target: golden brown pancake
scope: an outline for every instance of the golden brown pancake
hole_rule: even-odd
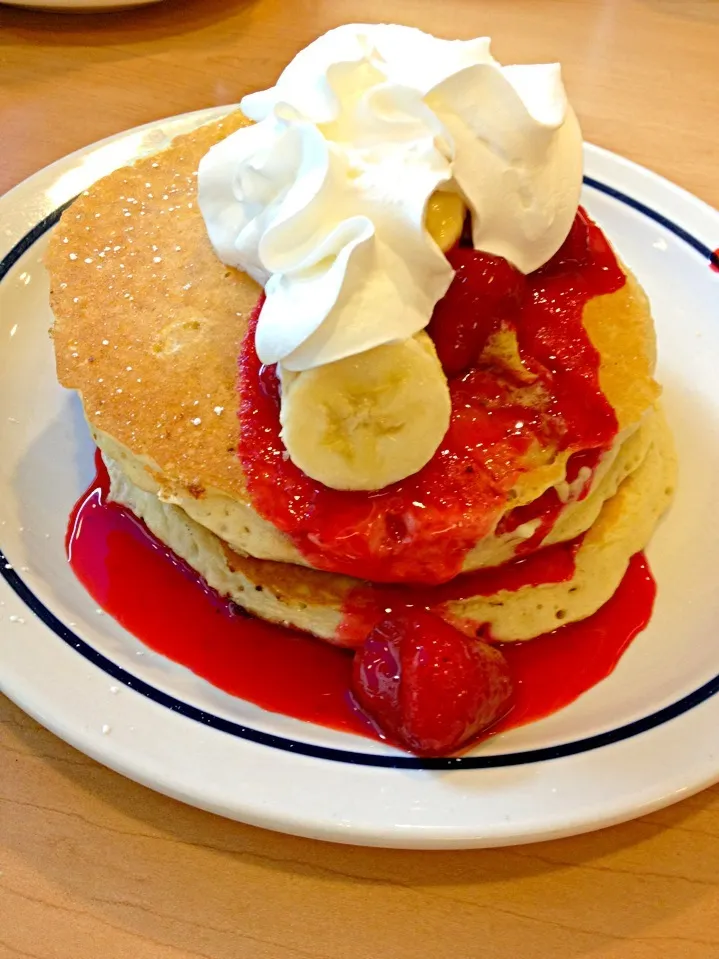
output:
[[[200,159],[214,143],[247,122],[239,113],[176,140],[168,151],[111,174],[83,194],[64,214],[52,238],[45,262],[51,275],[51,306],[55,316],[54,337],[58,377],[63,385],[80,393],[88,420],[138,455],[149,455],[167,472],[189,488],[215,487],[240,500],[245,497],[243,475],[237,457],[237,413],[236,364],[248,314],[259,299],[260,289],[251,278],[220,263],[210,245],[196,201],[196,171]]]
[[[111,174],[82,195],[64,214],[52,238],[48,254],[58,375],[62,385],[79,391],[88,421],[101,448],[121,465],[134,484],[175,505],[228,542],[234,550],[265,559],[302,564],[306,562],[290,540],[253,511],[237,452],[237,358],[249,315],[261,291],[249,277],[220,263],[211,247],[196,200],[196,171],[201,158],[213,144],[247,122],[238,112],[176,140],[168,150]],[[654,333],[647,300],[632,276],[618,292],[591,300],[584,311],[585,328],[601,356],[600,383],[616,413],[622,433],[607,459],[612,460],[654,403],[659,390],[652,377],[655,358]],[[512,506],[530,502],[565,479],[566,452],[524,474],[513,491]],[[467,555],[464,569],[496,564],[511,556],[518,542],[495,542],[489,537]]]

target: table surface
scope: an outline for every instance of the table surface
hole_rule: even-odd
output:
[[[169,800],[122,778],[75,752],[0,697],[0,958],[37,957],[44,959],[182,959],[395,959],[477,957],[640,959],[719,957],[719,787],[664,811],[593,835],[506,850],[430,853],[354,849],[287,837],[225,821]],[[407,22],[446,36],[492,35],[495,54],[505,62],[559,59],[587,139],[619,152],[671,178],[715,206],[719,206],[716,82],[719,78],[719,2],[713,0],[291,0],[167,0],[157,6],[121,13],[72,16],[0,7],[0,193],[51,161],[100,138],[144,122],[200,107],[236,101],[248,89],[269,86],[294,51],[330,26],[354,20]]]

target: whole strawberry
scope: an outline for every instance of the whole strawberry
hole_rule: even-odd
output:
[[[455,751],[501,718],[509,709],[512,691],[508,665],[500,652],[484,642],[467,637],[438,617],[424,610],[412,610],[382,621],[371,632],[355,657],[352,687],[357,701],[389,737],[416,754],[427,756],[444,755]]]

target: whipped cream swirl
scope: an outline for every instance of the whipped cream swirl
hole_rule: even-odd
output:
[[[262,363],[279,363],[287,372],[308,370],[390,342],[407,339],[425,327],[454,275],[449,263],[424,226],[425,206],[435,190],[458,191],[471,211],[474,247],[504,257],[526,274],[544,264],[561,246],[576,214],[582,177],[581,132],[564,93],[559,65],[500,66],[491,56],[487,37],[463,42],[438,39],[413,28],[391,25],[345,25],[325,34],[299,53],[286,68],[273,88],[244,97],[240,108],[255,124],[239,130],[214,146],[200,163],[198,200],[212,244],[223,262],[247,272],[265,288],[266,299],[257,328],[256,347]]]

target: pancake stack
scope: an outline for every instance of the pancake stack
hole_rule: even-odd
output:
[[[260,618],[302,630],[333,643],[360,646],[364,638],[362,619],[351,619],[358,597],[385,598],[384,585],[365,583],[331,570],[312,568],[293,540],[256,511],[238,453],[238,356],[261,290],[250,277],[219,262],[210,244],[196,198],[198,163],[211,146],[248,121],[239,112],[178,139],[165,151],[113,173],[76,199],[54,232],[47,257],[55,322],[53,333],[59,382],[79,393],[90,429],[111,474],[111,497],[134,512],[155,536],[195,569],[213,589]],[[615,593],[632,555],[645,546],[672,493],[676,469],[671,439],[658,405],[659,389],[654,380],[655,340],[648,302],[630,274],[618,292],[595,297],[584,307],[583,326],[601,358],[600,386],[618,421],[618,436],[594,468],[589,487],[578,497],[567,475],[568,454],[550,449],[517,479],[505,512],[530,505],[554,487],[563,505],[551,528],[533,549],[573,543],[574,571],[567,579],[488,591],[473,574],[512,562],[533,531],[493,517],[491,528],[465,555],[461,573],[451,590],[426,585],[426,605],[467,634],[483,633],[503,641],[526,640],[591,615]]]

